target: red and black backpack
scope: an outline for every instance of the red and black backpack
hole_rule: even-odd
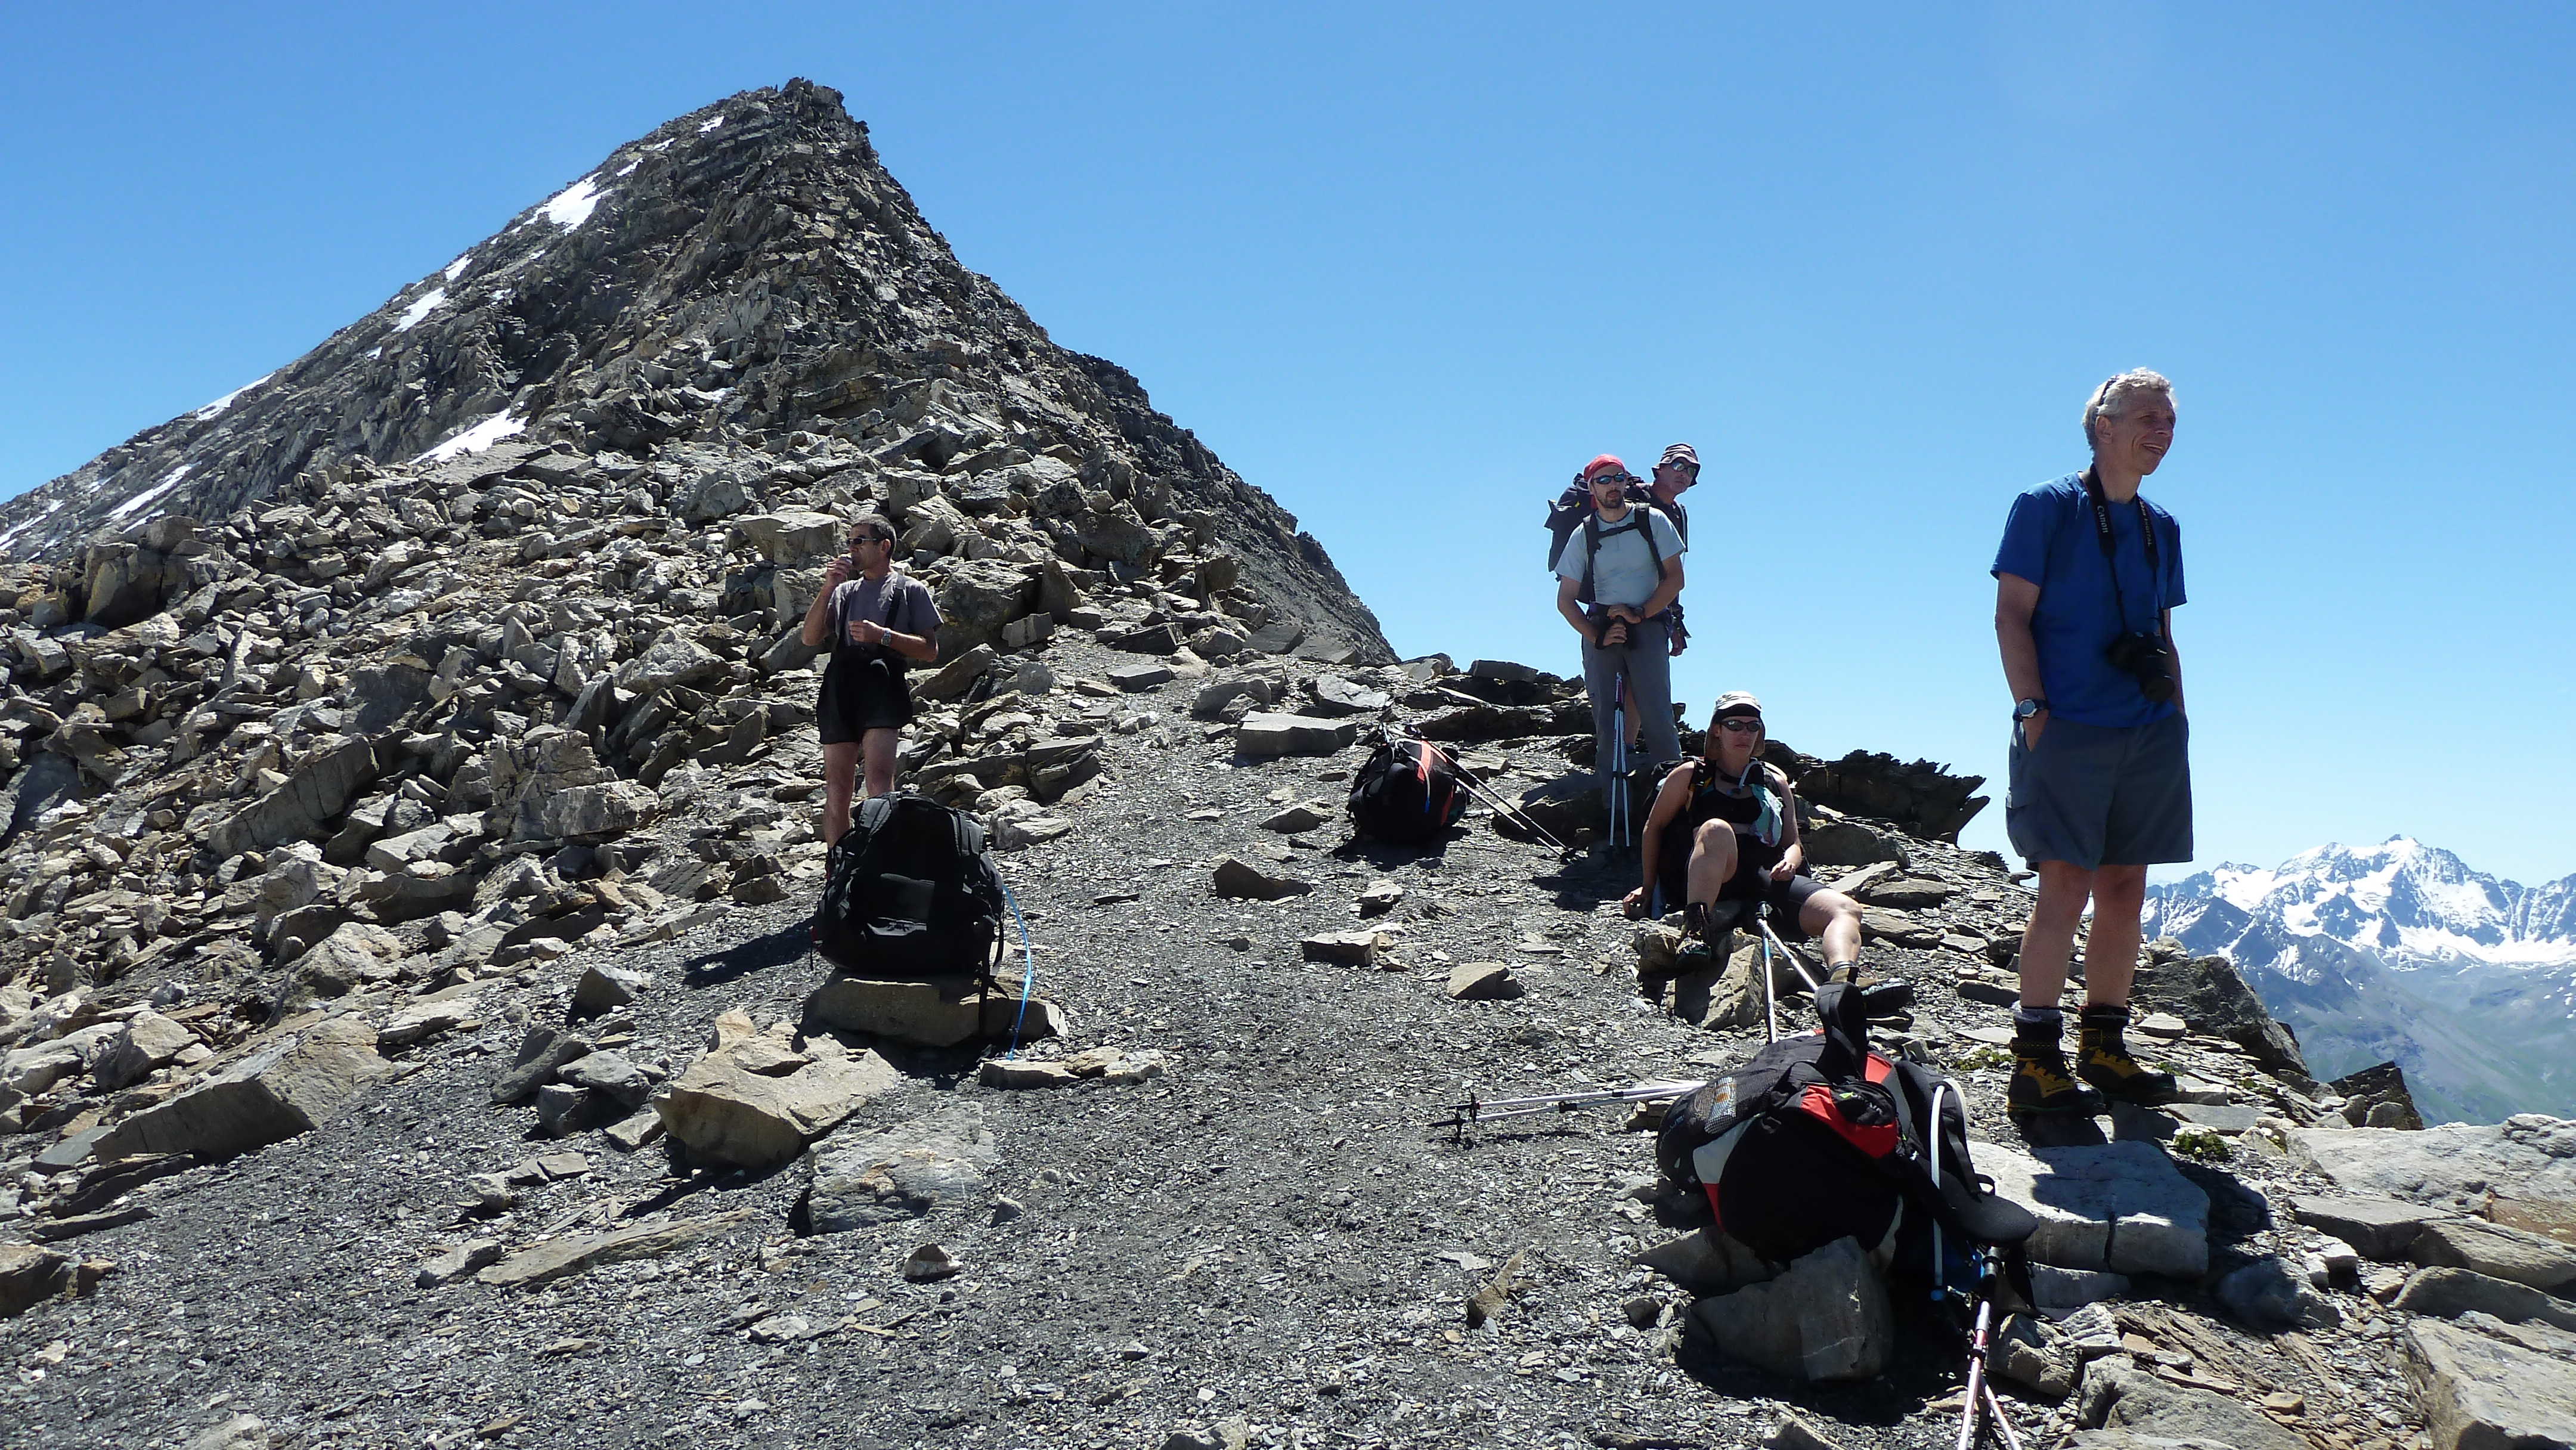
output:
[[[1356,835],[1396,844],[1426,845],[1442,839],[1464,814],[1469,801],[1455,766],[1445,751],[1423,740],[1388,729],[1354,777],[1347,802]]]
[[[1866,1017],[1857,991],[1836,982],[1817,991],[1818,1031],[1768,1044],[1736,1071],[1712,1080],[1669,1106],[1657,1139],[1657,1160],[1668,1180],[1704,1190],[1716,1227],[1770,1261],[1784,1264],[1846,1236],[1873,1250],[1890,1245],[1902,1256],[1911,1239],[1929,1256],[1929,1228],[1936,1223],[1965,1243],[2017,1246],[2036,1229],[2036,1220],[1977,1177],[1969,1160],[1964,1107],[1954,1086],[1924,1066],[1883,1056],[1868,1046]],[[1931,1145],[1939,1138],[1939,1175],[1933,1174]]]

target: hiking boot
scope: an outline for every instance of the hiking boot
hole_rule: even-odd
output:
[[[1874,1020],[1892,1016],[1915,1002],[1915,992],[1910,982],[1902,978],[1884,978],[1862,979],[1857,962],[1829,965],[1826,975],[1826,981],[1847,983],[1858,989],[1866,1016]]]
[[[2074,1080],[2057,1041],[2018,1037],[2014,1046],[2015,1066],[2008,1084],[2007,1103],[2009,1112],[2022,1113],[2095,1115],[2108,1110],[2103,1097]]]
[[[2084,1007],[2079,1018],[2078,1071],[2083,1080],[2111,1098],[2145,1107],[2173,1102],[2180,1095],[2174,1075],[2147,1069],[2126,1051],[2123,1033],[2131,1015],[2125,1006],[2095,1005]]]

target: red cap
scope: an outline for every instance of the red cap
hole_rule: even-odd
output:
[[[1587,486],[1605,474],[1625,475],[1628,471],[1622,460],[1616,456],[1605,453],[1596,457],[1583,468],[1581,475]]]

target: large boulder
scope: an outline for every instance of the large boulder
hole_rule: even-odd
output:
[[[2526,1330],[2514,1340],[2445,1323],[2418,1320],[2407,1325],[2402,1338],[2406,1372],[2436,1450],[2568,1450],[2576,1441],[2576,1336]]]
[[[807,565],[835,553],[844,538],[843,525],[833,515],[807,510],[791,510],[734,517],[730,526],[772,563],[790,567]]]
[[[2030,1209],[2042,1223],[2027,1245],[2032,1261],[2072,1269],[2155,1275],[2196,1280],[2208,1271],[2209,1196],[2183,1175],[2157,1145],[2132,1139],[2109,1143],[2033,1149],[2034,1156],[1981,1142],[1974,1146],[1974,1166],[1994,1179],[1998,1193]]]
[[[793,1160],[809,1142],[900,1081],[898,1073],[873,1051],[850,1052],[828,1036],[809,1039],[801,1052],[772,1034],[747,1038],[706,1054],[653,1093],[652,1105],[673,1138],[701,1156],[756,1171],[776,1168]]]
[[[724,658],[675,628],[665,630],[643,652],[621,664],[612,677],[616,690],[638,698],[675,686],[694,686],[710,682],[724,673]]]
[[[102,1089],[114,1090],[130,1086],[199,1042],[186,1026],[147,1009],[138,1012],[105,1046],[91,1064],[92,1080]]]
[[[857,1136],[837,1134],[817,1145],[812,1179],[805,1196],[806,1215],[813,1233],[834,1233],[922,1215],[979,1193],[1001,1155],[979,1105],[967,1101],[952,1103],[923,1116]]]
[[[978,646],[997,644],[1005,624],[1030,612],[1035,597],[1035,582],[1028,566],[996,558],[961,562],[938,583],[934,597],[941,620],[937,641],[941,658],[949,658]]]
[[[2223,956],[2169,957],[2151,951],[2140,964],[2130,1000],[2139,1016],[2160,1010],[2181,1018],[2191,1032],[2232,1040],[2261,1066],[2307,1075],[2308,1069],[2296,1041],[2287,1028],[2275,1021],[2229,959]]]
[[[1882,1279],[1856,1241],[1847,1237],[1796,1260],[1780,1277],[1724,1295],[1698,1300],[1692,1317],[1724,1354],[1786,1376],[1813,1382],[1857,1381],[1876,1377],[1885,1366],[1894,1338],[1892,1311]]]
[[[396,1069],[377,1053],[377,1031],[354,1015],[324,1019],[256,1050],[187,1091],[125,1119],[97,1144],[94,1155],[102,1161],[143,1154],[192,1152],[203,1158],[226,1158],[301,1134],[335,1115]]]
[[[2293,1199],[2293,1213],[2298,1221],[2345,1242],[2363,1257],[2382,1263],[2405,1259],[2428,1222],[2449,1216],[2437,1209],[2393,1199],[2334,1196],[2303,1196]]]
[[[292,840],[318,837],[324,824],[356,802],[367,785],[379,775],[378,744],[362,736],[310,757],[293,768],[284,782],[216,826],[207,839],[210,852],[218,859]]]

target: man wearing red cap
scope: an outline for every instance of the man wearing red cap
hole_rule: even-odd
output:
[[[1603,454],[1587,464],[1581,476],[1593,499],[1593,513],[1567,539],[1555,563],[1559,613],[1582,638],[1582,661],[1595,724],[1596,762],[1606,800],[1627,784],[1613,770],[1624,749],[1613,726],[1623,674],[1642,735],[1634,762],[1641,767],[1677,760],[1682,755],[1671,707],[1669,635],[1661,617],[1684,587],[1683,539],[1663,512],[1631,503],[1627,490],[1639,482],[1616,456]]]

